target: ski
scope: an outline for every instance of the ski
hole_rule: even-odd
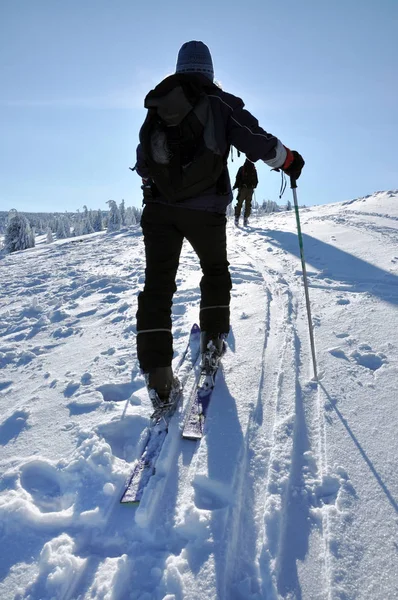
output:
[[[182,432],[183,439],[200,440],[203,436],[206,417],[208,408],[215,385],[216,376],[221,362],[221,356],[214,363],[210,369],[202,368],[195,386],[192,393],[188,407],[187,415]]]
[[[180,378],[180,387],[177,393],[177,397],[175,402],[170,410],[162,415],[158,421],[152,421],[147,430],[147,435],[143,450],[133,469],[132,474],[121,497],[120,502],[138,504],[150,479],[154,474],[156,470],[156,462],[158,458],[168,431],[169,424],[177,408],[183,394],[183,390],[189,376],[199,357],[200,351],[200,330],[198,325],[194,324],[191,330],[186,348],[181,357],[174,374]]]

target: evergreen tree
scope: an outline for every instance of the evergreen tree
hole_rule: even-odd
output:
[[[97,210],[99,211],[93,211],[92,225],[94,230],[94,231],[99,232],[97,231],[102,231],[103,227],[102,218],[102,213],[100,209]]]
[[[119,209],[121,221],[121,225],[124,226],[126,225],[126,215],[125,202],[123,198],[119,206]]]
[[[121,224],[121,218],[119,208],[114,200],[110,200],[106,203],[110,206],[110,211],[108,217],[108,223],[107,228],[108,232],[112,232],[120,230]]]
[[[21,250],[24,250],[35,246],[35,238],[34,233],[26,217],[14,210],[10,212],[8,224],[6,230],[4,243],[6,251],[10,253]]]
[[[46,242],[48,243],[52,243],[53,241],[53,237],[52,232],[50,228],[48,228],[47,233]]]
[[[126,212],[125,222],[127,227],[130,227],[136,224],[136,220],[135,215],[133,211],[132,207],[127,207]]]
[[[90,216],[86,205],[83,206],[84,211],[82,219],[82,222],[80,234],[89,234],[94,232],[90,218]]]
[[[135,223],[140,223],[142,214],[142,210],[135,207],[132,207],[132,209],[135,219]]]
[[[57,239],[64,239],[70,237],[71,233],[70,232],[70,225],[69,220],[66,216],[62,215],[57,219],[56,229],[55,234],[56,232]]]

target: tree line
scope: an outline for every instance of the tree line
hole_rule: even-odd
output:
[[[139,223],[142,211],[135,207],[126,207],[123,199],[119,205],[113,200],[108,200],[109,210],[105,211],[88,209],[87,206],[83,206],[83,212],[79,210],[75,213],[20,213],[14,209],[6,213],[0,213],[0,233],[4,233],[4,248],[7,253],[34,247],[36,235],[46,235],[46,242],[50,243],[58,239],[64,239],[101,231],[105,229],[109,232],[113,232],[123,228],[127,228]]]

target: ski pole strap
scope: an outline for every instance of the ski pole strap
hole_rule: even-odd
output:
[[[283,171],[281,171],[281,184],[279,196],[279,199],[281,199],[285,191],[287,183],[286,184],[286,179],[285,175]]]

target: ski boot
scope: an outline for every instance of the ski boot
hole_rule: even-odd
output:
[[[235,217],[234,222],[235,226],[239,226],[239,217]]]
[[[155,411],[150,418],[156,421],[160,420],[163,416],[172,414],[176,407],[181,386],[179,380],[173,374],[171,366],[166,367],[157,367],[144,374],[149,396]]]
[[[200,340],[202,362],[201,360],[201,369],[208,374],[210,374],[216,370],[219,364],[220,360],[226,349],[226,345],[225,340],[228,334],[222,333],[211,333],[204,331],[201,334],[201,342]]]
[[[245,217],[243,223],[244,226],[248,226],[249,222],[248,223],[248,218]]]

